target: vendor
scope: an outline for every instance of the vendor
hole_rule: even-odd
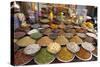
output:
[[[20,12],[20,8],[19,5],[18,5],[14,2],[12,2],[11,7],[11,22],[13,22],[14,22],[14,31],[20,26],[20,22],[17,16],[15,16],[15,14]],[[12,23],[12,24],[13,24],[13,23]]]
[[[14,20],[14,30],[20,27],[24,28],[23,27],[25,28],[25,27],[29,26],[26,21],[26,18],[24,14],[22,12],[21,14],[20,7],[15,1],[11,7],[11,15],[12,19],[11,19],[13,23],[13,18]]]

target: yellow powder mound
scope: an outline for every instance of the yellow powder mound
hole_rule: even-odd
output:
[[[68,50],[66,47],[63,47],[57,55],[57,59],[63,62],[65,62],[72,61],[74,57],[74,54],[69,51]]]
[[[51,53],[55,54],[59,52],[61,48],[61,45],[55,42],[51,43],[50,43],[47,48],[47,50]]]

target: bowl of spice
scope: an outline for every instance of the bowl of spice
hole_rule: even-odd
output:
[[[76,33],[77,35],[78,36],[82,38],[86,38],[87,37],[85,33]]]
[[[16,51],[14,55],[14,64],[17,65],[23,65],[28,63],[34,58],[32,56],[24,54],[23,49],[19,49],[21,50]]]
[[[26,36],[22,38],[17,41],[16,44],[21,47],[25,47],[31,44],[35,44],[35,40],[28,36]]]
[[[76,35],[77,36],[73,36],[70,40],[70,42],[74,42],[79,45],[79,44],[83,43],[83,41],[80,37]]]
[[[85,42],[81,44],[84,49],[91,52],[94,50],[95,50],[95,48],[92,43],[86,42]]]
[[[41,48],[41,49],[34,57],[34,61],[38,64],[49,64],[54,61],[55,57],[54,55],[48,52],[46,48]]]
[[[58,53],[61,49],[61,45],[55,42],[54,43],[50,43],[47,47],[48,52],[53,53],[51,54],[55,54]]]
[[[27,34],[30,35],[34,33],[40,32],[37,30],[39,29],[33,29],[29,31],[28,30]]]
[[[19,38],[23,37],[26,33],[25,32],[21,32],[19,31],[14,33],[14,38],[18,39]]]
[[[80,47],[74,42],[70,42],[67,44],[66,45],[69,51],[72,51],[70,52],[75,53],[79,51],[80,49]]]
[[[65,45],[69,42],[67,38],[65,36],[61,35],[62,36],[58,36],[55,40],[55,42],[60,44],[61,45]]]
[[[69,39],[73,37],[75,35],[72,33],[67,33],[66,32],[65,37]]]
[[[24,53],[28,55],[33,55],[39,51],[41,47],[40,48],[39,44],[34,44],[30,45],[24,48]]]
[[[41,46],[46,46],[53,42],[54,41],[47,36],[43,36],[45,37],[41,37],[37,42],[37,44],[39,44]]]
[[[80,59],[81,60],[86,61],[91,60],[92,56],[92,53],[88,51],[81,47],[79,51],[76,53],[76,57]]]
[[[97,35],[93,33],[86,33],[87,35],[94,38],[95,39],[97,39]]]
[[[96,40],[92,37],[88,36],[84,39],[84,42],[88,42],[94,44],[96,44]]]
[[[73,60],[75,56],[72,52],[69,51],[66,47],[62,47],[60,51],[57,55],[57,59],[62,62],[69,62]]]
[[[29,36],[32,38],[36,40],[37,39],[41,38],[42,36],[43,35],[39,32],[35,33],[33,33]]]

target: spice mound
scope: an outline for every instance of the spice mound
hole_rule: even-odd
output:
[[[62,36],[58,36],[55,41],[56,42],[60,44],[61,45],[65,45],[69,42],[67,38],[65,36],[61,35]]]
[[[88,42],[94,44],[95,44],[95,39],[91,37],[87,36],[84,40],[84,42]]]
[[[37,45],[38,44],[41,46],[46,46],[53,42],[54,41],[49,38],[50,37],[45,36],[41,38],[37,41]]]
[[[91,59],[92,58],[92,54],[88,51],[81,47],[79,52],[76,53],[76,56],[81,60],[82,60],[86,61]]]
[[[35,33],[40,32],[36,29],[33,29],[29,31],[28,30],[27,34],[30,35],[33,33]]]
[[[78,52],[80,49],[80,48],[75,42],[71,42],[67,44],[66,45],[68,49],[69,50],[74,53]]]
[[[38,39],[42,37],[42,34],[38,32],[37,33],[33,33],[29,36],[31,36],[31,38],[36,39]]]
[[[95,39],[97,39],[97,35],[93,33],[86,33],[87,35],[94,38]]]
[[[62,48],[58,54],[57,55],[57,59],[63,62],[69,62],[73,60],[75,56],[74,55],[74,54],[69,51],[66,47],[62,47]]]
[[[65,36],[67,38],[71,38],[75,35],[72,33],[66,33]]]
[[[23,37],[26,33],[24,32],[15,32],[14,34],[14,38],[19,38]]]
[[[21,49],[17,51],[14,56],[14,64],[17,65],[23,65],[28,63],[34,58],[31,56],[27,55],[23,53],[23,49]]]
[[[88,51],[92,52],[95,48],[92,43],[84,42],[83,44],[82,42],[82,47]]]
[[[24,47],[35,43],[35,40],[29,37],[30,36],[26,36],[22,38],[17,41],[16,44],[21,47]]]
[[[30,45],[25,48],[24,49],[24,53],[28,55],[32,55],[39,51],[41,47],[37,44],[34,44]]]
[[[47,48],[47,50],[51,53],[55,54],[59,52],[61,48],[60,44],[59,44],[55,42],[54,43],[50,43]]]
[[[81,38],[78,36],[74,36],[71,40],[70,38],[70,42],[74,42],[78,44],[81,44],[83,42]]]
[[[77,37],[78,36],[82,38],[86,38],[86,34],[84,33],[77,33]]]
[[[53,62],[54,58],[55,59],[54,55],[48,52],[46,48],[42,48],[34,57],[34,61],[38,64],[48,64],[52,62]]]

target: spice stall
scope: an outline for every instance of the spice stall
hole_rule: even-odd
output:
[[[92,61],[96,61],[97,59],[97,16],[96,11],[97,7],[95,6],[86,6],[81,5],[63,4],[46,3],[30,2],[25,2],[17,1],[11,3],[11,30],[11,64],[14,65],[24,65],[43,64],[58,63],[77,62]],[[90,11],[91,8],[91,14],[88,12]],[[93,7],[92,10],[91,7],[92,7]],[[88,8],[90,7],[90,9]]]

